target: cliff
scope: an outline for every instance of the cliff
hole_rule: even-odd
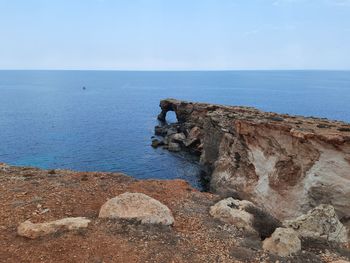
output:
[[[350,124],[320,118],[295,116],[265,112],[249,107],[228,106],[189,102],[172,99],[167,99],[160,102],[161,112],[157,118],[164,123],[167,111],[175,111],[179,123],[168,125],[164,124],[156,128],[156,134],[166,138],[158,144],[164,144],[170,150],[179,150],[178,146],[184,149],[200,155],[200,162],[207,170],[210,177],[210,190],[222,196],[230,196],[250,200],[266,209],[279,219],[286,219],[297,216],[320,204],[333,204],[339,217],[345,220],[350,217]]]

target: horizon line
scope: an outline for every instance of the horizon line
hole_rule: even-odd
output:
[[[312,69],[273,69],[274,68],[268,69],[59,69],[61,68],[53,69],[40,69],[42,68],[34,69],[4,69],[0,68],[0,71],[102,71],[125,72],[212,72],[235,71],[350,71],[350,69],[316,69],[318,68]]]

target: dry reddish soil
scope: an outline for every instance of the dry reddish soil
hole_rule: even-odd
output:
[[[261,250],[261,242],[258,237],[246,234],[232,226],[226,225],[210,217],[208,211],[211,205],[220,199],[217,195],[199,192],[191,188],[186,182],[178,180],[167,181],[147,180],[139,181],[120,173],[76,172],[59,170],[49,171],[26,167],[12,167],[0,163],[0,262],[89,262],[93,263],[110,262],[277,262],[329,262],[349,256],[349,251],[343,248],[331,248],[313,244],[306,244],[301,253],[293,257],[283,259],[266,253]],[[139,192],[144,193],[162,202],[172,210],[176,223],[171,227],[144,225],[131,221],[98,219],[98,213],[101,206],[105,201],[124,192]],[[33,222],[42,222],[76,216],[89,217],[92,221],[88,228],[81,231],[65,232],[32,240],[17,235],[17,226],[28,218]]]

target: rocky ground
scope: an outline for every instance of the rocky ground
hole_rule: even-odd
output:
[[[341,246],[318,240],[301,240],[301,250],[292,256],[280,257],[263,250],[260,236],[214,217],[210,213],[215,214],[212,206],[222,199],[218,195],[200,192],[191,188],[186,182],[178,180],[167,181],[147,180],[139,181],[125,175],[116,173],[84,172],[77,172],[58,170],[49,171],[25,167],[12,167],[5,164],[0,164],[0,262],[198,262],[335,262],[339,260],[349,260],[350,253],[345,243]],[[159,224],[143,224],[136,220],[99,218],[100,208],[108,200],[126,192],[143,193],[159,201],[170,209],[175,223],[170,226]],[[70,231],[59,228],[57,232],[34,239],[30,239],[19,235],[16,230],[20,224],[28,219],[34,223],[49,222],[68,217],[84,217],[91,220],[88,227]]]

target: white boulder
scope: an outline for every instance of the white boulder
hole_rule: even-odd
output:
[[[175,222],[171,212],[169,208],[160,202],[144,194],[140,193],[129,193],[127,192],[109,200],[101,207],[99,215],[100,218],[110,218],[131,219],[135,219],[140,221],[144,224],[156,224],[171,225]]]

